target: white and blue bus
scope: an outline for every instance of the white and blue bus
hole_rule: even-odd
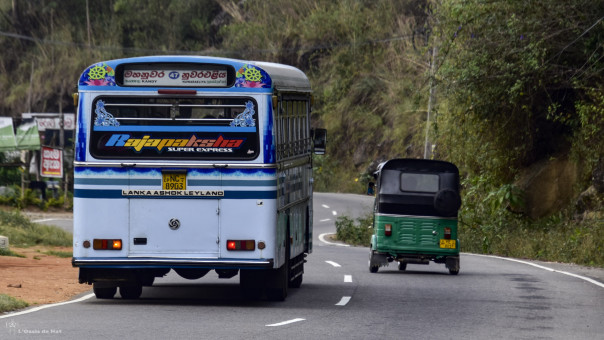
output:
[[[303,71],[286,65],[209,57],[179,56],[158,56],[130,58],[100,62],[90,66],[81,75],[76,99],[78,105],[74,173],[74,222],[73,265],[79,268],[79,283],[92,284],[96,298],[113,298],[119,287],[121,298],[134,299],[140,297],[143,288],[173,270],[186,279],[199,279],[213,269],[220,278],[230,278],[239,274],[241,286],[246,295],[283,301],[289,288],[301,286],[306,254],[312,252],[312,153],[323,153],[325,146],[325,129],[310,130],[311,86]]]

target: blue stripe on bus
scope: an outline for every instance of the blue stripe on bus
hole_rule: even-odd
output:
[[[79,185],[111,185],[134,186],[159,186],[163,183],[161,179],[111,178],[76,178],[74,180],[74,184]],[[186,183],[190,186],[268,186],[277,186],[277,180],[256,180],[252,179],[240,180],[201,179],[189,179]]]
[[[134,186],[161,186],[163,180],[159,179],[139,179],[131,178],[133,179],[123,178],[74,178],[74,184],[79,185],[111,185]],[[196,180],[192,179],[187,182],[187,186],[266,186],[276,186],[277,182],[276,180],[226,180],[212,179]]]
[[[157,199],[184,199],[182,198],[191,199],[275,199],[277,196],[277,191],[274,190],[270,191],[224,191],[224,196],[219,197],[189,196],[122,196],[122,190],[106,190],[84,189],[74,189],[74,197],[79,198],[115,199],[118,198],[134,198]]]
[[[277,171],[275,168],[261,168],[257,169],[241,168],[236,168],[237,164],[230,164],[228,168],[217,169],[213,168],[193,168],[187,170],[188,175],[195,174],[220,176],[220,174],[228,176],[231,175],[247,175],[251,176],[264,175],[276,175]],[[173,169],[178,170],[188,168],[184,165],[180,167],[169,167],[147,168],[114,167],[77,167],[73,170],[78,174],[89,174],[93,175],[111,173],[126,174],[129,172],[135,174],[148,174],[161,173],[162,170],[166,170]]]
[[[138,179],[130,178],[132,179],[124,178],[74,178],[74,184],[87,185],[141,185],[139,186],[148,185],[161,185],[161,179]]]
[[[256,132],[256,127],[241,127],[219,126],[144,126],[124,125],[122,126],[95,126],[94,131],[126,132],[167,132],[224,132],[245,133]]]

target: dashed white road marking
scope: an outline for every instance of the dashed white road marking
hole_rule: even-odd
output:
[[[352,282],[352,275],[345,275],[344,277],[344,281],[345,283]]]
[[[466,253],[469,255],[486,257],[495,258],[508,261],[520,263],[532,266],[552,272],[554,272],[566,275],[584,280],[600,287],[604,288],[604,284],[593,279],[576,274],[558,270],[543,266],[529,262],[516,259],[496,256],[490,255],[476,254]]]
[[[5,315],[0,316],[0,319],[5,318],[13,317],[21,315],[35,312],[43,309],[60,306],[64,305],[83,301],[95,296],[94,294],[88,294],[86,295],[81,297],[77,299],[59,303],[43,305],[41,306],[29,309],[19,312],[12,313]]]
[[[327,209],[331,208],[330,207],[324,204],[323,203],[322,207]]]
[[[326,222],[332,220],[328,218],[329,219],[323,219],[319,221],[321,222]]]
[[[337,213],[334,209],[332,212],[333,216],[336,216],[337,214]]]
[[[333,234],[334,233],[322,233],[324,234],[320,234],[318,238],[319,238],[320,241],[326,244],[331,245],[340,246],[349,247],[349,245],[347,244],[336,243],[330,242],[325,240],[325,236]]]
[[[333,266],[334,267],[341,267],[341,265],[335,262],[331,261],[324,261],[327,263]]]
[[[350,301],[351,297],[349,296],[343,296],[340,301],[335,305],[338,306],[344,306]]]
[[[297,318],[295,319],[289,320],[273,324],[269,324],[264,326],[270,327],[274,327],[281,326],[297,322],[303,321],[306,319],[301,318]]]

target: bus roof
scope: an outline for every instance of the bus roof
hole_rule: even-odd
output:
[[[311,92],[310,83],[306,75],[300,70],[292,66],[269,62],[249,61],[216,57],[194,56],[146,56],[111,60],[96,63],[90,66],[82,73],[79,83],[79,89],[97,89],[101,86],[124,86],[130,88],[138,86],[147,88],[160,87],[219,88],[233,87],[262,92],[269,92],[273,90],[284,91]],[[186,69],[186,65],[227,66],[231,66],[234,71],[234,80],[228,84],[208,85],[183,84],[169,85],[168,75],[164,76],[166,84],[153,85],[153,83],[146,83],[141,85],[123,84],[123,70],[127,67],[135,68],[142,65],[144,70],[152,70],[152,65],[161,65],[163,70],[168,71],[170,66],[177,65],[176,71]]]

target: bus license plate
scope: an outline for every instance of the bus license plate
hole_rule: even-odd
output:
[[[163,179],[162,184],[162,190],[186,190],[186,173],[163,173],[162,175]]]
[[[456,249],[456,240],[454,240],[440,239],[440,248]]]

